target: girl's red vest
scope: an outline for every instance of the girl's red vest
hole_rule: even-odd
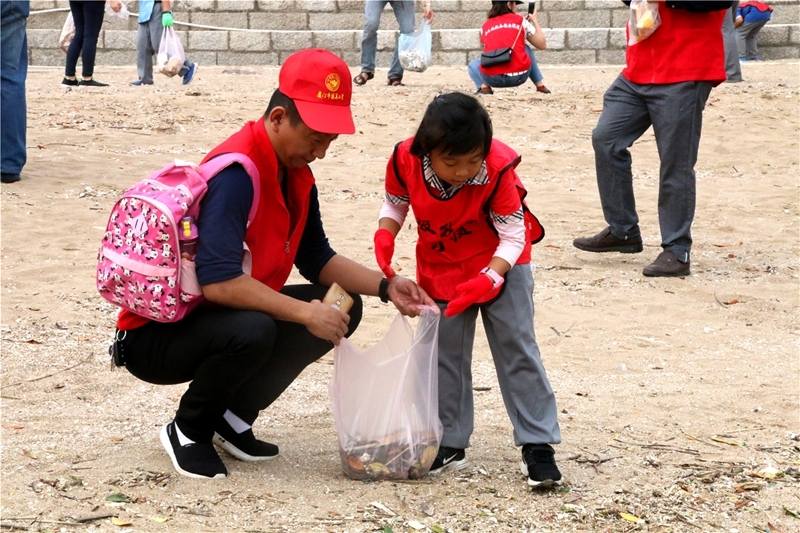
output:
[[[264,120],[250,121],[240,130],[214,149],[204,158],[203,163],[220,154],[236,152],[243,154],[250,158],[256,166],[259,173],[261,193],[256,214],[245,235],[245,242],[252,255],[252,267],[251,276],[275,290],[280,290],[289,277],[304,229],[308,213],[310,193],[315,181],[309,167],[305,166],[299,169],[286,169],[287,202],[285,203],[278,178],[279,168],[277,158],[265,129]],[[117,326],[120,330],[132,329],[147,324],[147,319],[124,310],[118,315]]]
[[[406,187],[417,223],[418,239],[416,250],[417,260],[417,281],[434,300],[449,301],[458,296],[456,286],[478,275],[489,263],[499,243],[499,238],[489,215],[489,205],[502,179],[512,179],[520,200],[527,194],[515,172],[511,172],[520,162],[520,156],[509,147],[494,139],[486,161],[489,183],[481,186],[464,185],[451,199],[443,200],[430,190],[423,175],[421,159],[409,153],[413,137],[397,145],[389,165],[400,183]],[[526,245],[516,264],[530,263],[531,244],[543,239],[544,230],[535,217],[525,207]],[[494,291],[478,304],[496,297]]]
[[[525,31],[522,27],[523,18],[519,15],[512,13],[491,18],[482,25],[481,38],[485,51],[494,50],[513,46],[510,63],[488,67],[480,67],[481,72],[486,75],[498,75],[510,73],[526,72],[530,69],[531,61],[525,49]]]
[[[721,29],[723,17],[729,15],[727,9],[705,13],[695,13],[682,9],[673,9],[665,7],[663,3],[659,3],[660,27],[651,36],[636,44],[626,47],[626,67],[621,74],[631,82],[639,84],[667,84],[691,81],[712,81],[716,85],[726,80],[724,47]]]

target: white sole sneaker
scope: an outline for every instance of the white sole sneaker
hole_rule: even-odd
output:
[[[532,487],[542,489],[553,488],[561,485],[561,480],[554,480],[550,479],[541,481],[536,481],[531,479],[528,474],[528,470],[526,462],[523,459],[520,464],[520,469],[522,474],[526,476],[528,485]]]
[[[436,474],[441,473],[447,471],[459,471],[464,469],[469,466],[469,462],[466,457],[460,460],[450,462],[435,470],[429,471],[429,474]]]
[[[160,431],[160,438],[162,445],[168,454],[172,462],[175,469],[182,475],[193,478],[200,479],[223,479],[227,477],[225,474],[221,473],[211,477],[204,476],[187,471],[181,468],[175,456],[173,448],[167,431],[167,426],[170,424],[165,424]]]
[[[226,451],[230,455],[240,460],[247,462],[261,462],[273,459],[279,456],[279,454],[268,456],[252,456],[242,451],[217,433],[215,433],[213,438],[212,443]]]

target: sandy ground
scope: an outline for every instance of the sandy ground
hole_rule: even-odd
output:
[[[158,78],[155,87],[133,88],[134,68],[101,68],[96,76],[113,87],[90,90],[60,88],[60,69],[32,68],[28,77],[29,160],[20,183],[2,186],[2,527],[42,531],[325,531],[330,532],[405,531],[666,531],[800,532],[800,457],[798,323],[798,193],[800,72],[797,61],[743,64],[745,83],[722,85],[713,91],[706,109],[697,175],[698,200],[691,276],[684,279],[646,279],[640,272],[659,252],[657,201],[658,158],[651,131],[633,147],[635,184],[646,251],[640,255],[592,254],[573,249],[571,240],[604,228],[595,182],[591,133],[601,109],[603,93],[620,67],[543,67],[551,96],[536,95],[531,86],[502,90],[485,99],[498,137],[522,153],[521,175],[530,192],[529,202],[548,232],[536,249],[536,334],[558,400],[563,441],[556,454],[566,482],[560,491],[533,494],[524,482],[485,338],[479,330],[474,356],[477,422],[466,470],[407,483],[351,481],[342,472],[328,394],[332,354],[313,365],[257,420],[255,434],[281,446],[281,458],[264,464],[245,464],[223,454],[231,476],[224,481],[205,482],[177,476],[159,442],[157,429],[171,419],[184,386],[153,387],[122,371],[110,372],[107,350],[116,311],[96,294],[93,276],[97,250],[110,205],[123,190],[174,157],[196,161],[247,120],[260,116],[277,81],[276,68],[203,68],[188,89],[174,79]],[[338,139],[325,159],[314,163],[327,233],[337,251],[372,266],[371,238],[382,197],[382,177],[392,145],[412,134],[428,102],[439,90],[471,90],[465,69],[435,69],[407,76],[407,87],[387,88],[383,72],[353,95],[357,134]],[[363,348],[381,339],[395,314],[392,308],[368,297],[365,319],[352,340]],[[400,235],[396,256],[403,273],[413,274],[413,230]]]

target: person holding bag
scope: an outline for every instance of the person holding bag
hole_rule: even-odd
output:
[[[164,28],[172,27],[174,23],[171,10],[171,0],[139,0],[139,9],[137,43],[137,69],[138,79],[129,83],[134,86],[153,85],[153,56],[159,51]],[[196,63],[185,59],[177,74],[183,79],[182,84],[185,85],[191,82],[198,68]]]
[[[492,0],[492,7],[488,14],[488,19],[483,25],[481,31],[481,39],[484,49],[480,59],[475,59],[469,63],[468,72],[476,87],[476,94],[493,94],[492,87],[514,87],[522,85],[529,77],[536,86],[538,92],[547,94],[551,92],[543,85],[543,77],[530,47],[526,45],[526,41],[541,51],[546,48],[546,39],[539,25],[536,6],[525,18],[518,14],[518,6],[523,1]]]
[[[190,383],[181,398],[174,419],[161,427],[160,440],[179,474],[202,479],[224,479],[229,472],[213,446],[244,462],[270,461],[279,454],[278,446],[256,438],[253,426],[261,411],[271,405],[303,371],[353,332],[361,320],[363,304],[359,294],[378,296],[385,304],[391,300],[404,315],[417,316],[421,307],[435,304],[413,281],[398,276],[389,281],[379,271],[367,268],[333,251],[323,227],[318,189],[309,163],[324,157],[333,140],[356,132],[351,110],[352,84],[347,64],[331,52],[321,49],[304,49],[286,58],[279,72],[278,88],[273,92],[264,114],[248,122],[205,156],[203,164],[229,154],[243,155],[255,165],[259,184],[257,197],[252,177],[241,164],[231,164],[209,181],[196,223],[198,239],[194,263],[198,282],[209,305],[199,306],[176,322],[157,322],[122,308],[117,320],[117,331],[111,351],[134,377],[153,384]],[[352,296],[354,302],[348,313],[322,302],[334,281]],[[308,283],[286,284],[295,266]],[[242,264],[245,250],[251,252],[248,264]]]
[[[79,86],[104,87],[109,85],[93,79],[98,37],[103,23],[105,11],[105,2],[70,0],[69,4],[75,27],[74,36],[67,50],[65,70],[65,75],[61,85],[68,87]],[[119,0],[107,0],[113,12],[119,12],[123,6]],[[77,60],[82,57],[82,80],[77,80],[76,74]]]
[[[430,468],[430,473],[464,469],[468,464],[466,453],[474,427],[474,407],[471,369],[477,318],[480,313],[496,370],[503,400],[513,428],[513,440],[522,452],[521,470],[531,487],[548,488],[559,484],[562,476],[556,464],[552,444],[561,443],[555,395],[547,377],[535,337],[531,245],[544,237],[544,229],[522,200],[527,194],[515,169],[522,159],[513,149],[495,138],[487,110],[473,96],[460,93],[438,95],[429,105],[414,137],[397,144],[387,165],[384,200],[374,238],[376,261],[388,280],[397,277],[391,265],[396,240],[411,207],[417,224],[416,269],[418,286],[431,296],[443,313],[438,326],[438,408],[443,430],[439,451]]]

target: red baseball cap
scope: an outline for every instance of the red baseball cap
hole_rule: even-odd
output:
[[[304,123],[311,129],[322,133],[335,134],[355,134],[355,128],[350,107],[352,92],[352,83],[349,69],[343,60],[329,51],[317,48],[298,51],[287,58],[281,68],[279,75],[279,90],[293,100]]]

